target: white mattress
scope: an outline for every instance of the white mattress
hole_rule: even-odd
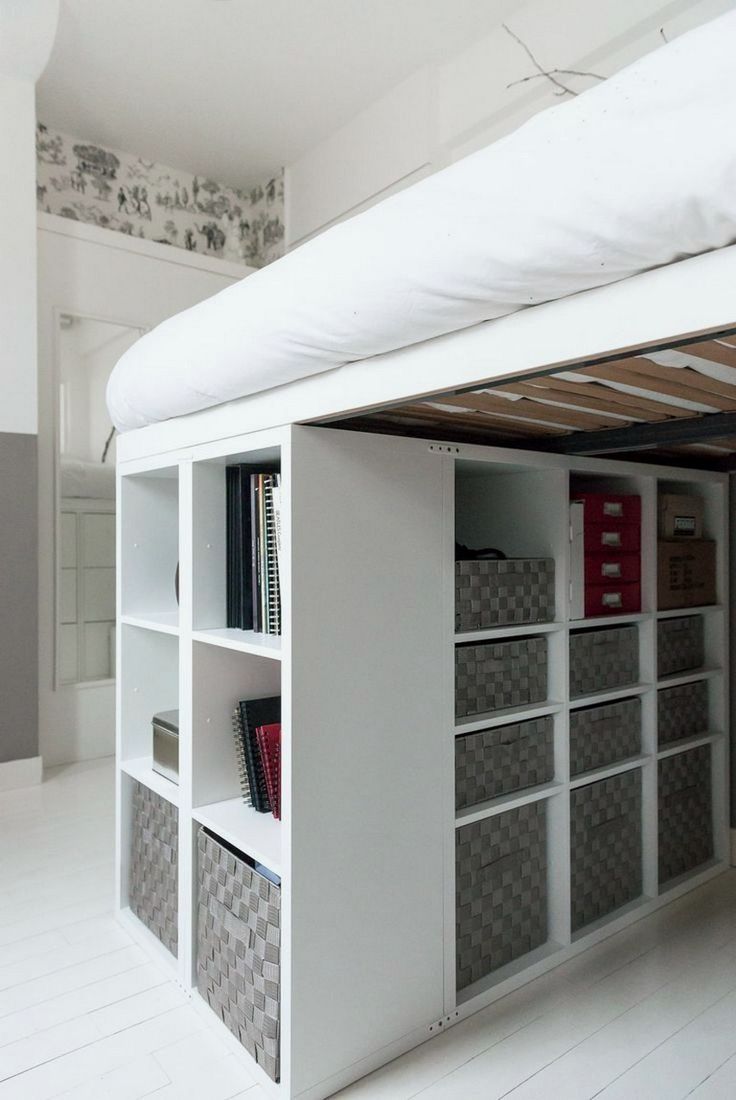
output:
[[[588,92],[536,116],[515,133],[332,229],[212,298],[164,322],[133,345],[116,366],[108,386],[108,405],[116,427],[126,430],[212,406],[616,280],[736,241],[736,131],[732,122],[736,94],[736,12],[732,12],[662,48]]]

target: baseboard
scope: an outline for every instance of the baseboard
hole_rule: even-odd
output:
[[[732,866],[736,867],[736,828],[732,828],[730,831],[730,862]]]
[[[0,792],[8,791],[37,785],[41,783],[43,769],[41,756],[0,763]]]

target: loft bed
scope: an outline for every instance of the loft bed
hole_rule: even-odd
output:
[[[608,387],[630,385],[602,374],[600,360],[656,355],[633,372],[653,380],[639,394],[666,394],[690,403],[692,412],[729,411],[726,405],[681,393],[667,371],[688,368],[693,390],[733,366],[726,350],[672,360],[673,346],[731,333],[735,311],[728,301],[736,236],[736,152],[723,135],[731,132],[730,106],[736,96],[736,71],[732,63],[736,11],[666,46],[570,102],[536,116],[515,133],[337,226],[223,292],[160,325],[131,347],[114,370],[107,393],[112,418],[123,435],[123,454],[197,433],[292,423],[349,422],[351,427],[420,430],[421,426],[512,442],[521,438],[554,437],[554,429],[611,428],[592,408],[556,421],[526,390],[501,390],[533,373],[555,373],[573,364]],[[646,420],[609,411],[615,429]],[[176,430],[164,423],[216,406],[217,414],[190,417]],[[494,399],[460,399],[490,387],[498,391]],[[681,445],[682,435],[661,431],[673,446]],[[598,392],[589,395],[616,405],[616,397]],[[164,422],[127,440],[128,431]]]
[[[202,939],[221,919],[210,907],[210,880],[232,896],[245,887],[225,867],[264,866],[277,876],[280,909],[279,1012],[268,1021],[279,1062],[247,1065],[273,1100],[321,1100],[729,868],[729,750],[728,477],[685,453],[678,466],[589,457],[617,427],[590,431],[592,407],[580,428],[530,436],[489,411],[480,426],[448,425],[445,415],[472,420],[427,378],[454,390],[488,388],[489,361],[539,381],[577,364],[569,352],[584,325],[597,361],[693,338],[718,355],[735,329],[726,273],[736,274],[736,250],[722,251],[484,326],[475,362],[461,352],[482,330],[460,333],[368,363],[357,363],[220,406],[122,434],[118,446],[119,542],[117,880],[119,917],[148,952],[166,952],[132,909],[136,898],[129,860],[156,849],[140,843],[150,817],[179,840],[178,882],[169,883],[163,907],[178,934],[179,953],[166,966],[199,1008],[237,1031],[238,1019],[227,994],[232,946]],[[528,950],[467,985],[457,980],[455,839],[465,827],[517,813],[543,813],[548,911]],[[591,488],[636,495],[642,500],[641,612],[572,621],[568,615],[570,489],[577,478]],[[226,468],[233,463],[280,472],[282,480],[282,637],[234,629],[226,624]],[[621,905],[580,927],[572,923],[571,822],[576,792],[611,781],[641,795],[641,859]],[[555,560],[557,609],[554,622],[457,634],[454,617],[455,541]],[[477,731],[522,728],[551,722],[555,769],[550,782],[488,801],[456,814],[454,740]],[[529,636],[546,644],[551,677],[543,703],[458,721],[453,707],[456,647],[520,642]],[[683,612],[657,611],[657,497],[662,492],[700,497],[707,515],[707,535],[717,546],[717,603]],[[230,716],[240,699],[280,695],[282,700],[282,784],[280,822],[247,807],[240,792]],[[671,882],[660,873],[658,777],[683,755],[709,777],[712,842]],[[567,765],[572,719],[580,710],[641,700],[641,752],[619,764],[571,778]],[[630,687],[574,699],[568,689],[570,643],[581,634],[611,629],[635,632],[641,679]],[[708,696],[708,725],[662,749],[657,720],[660,693],[691,685]],[[702,621],[706,648],[702,670],[661,678],[656,649],[663,623]],[[181,783],[175,788],[151,768],[150,717],[176,707],[179,712]],[[722,396],[707,390],[705,412],[641,422],[646,430],[704,425],[735,414],[708,404]],[[414,389],[391,368],[397,356],[416,358]],[[584,441],[585,454],[549,453],[550,443]],[[167,861],[151,871],[159,890],[172,865]],[[699,850],[676,830],[675,847]],[[633,308],[611,317],[611,300]],[[559,359],[543,359],[539,347],[553,347]],[[638,388],[639,412],[654,412]],[[416,418],[417,403],[432,419]],[[181,604],[173,598],[177,571]]]
[[[644,219],[622,222],[631,193],[607,224],[607,257],[618,276],[601,280],[588,264],[594,203],[581,212],[573,249],[543,259],[548,280],[531,308],[523,270],[513,294],[447,293],[448,281],[483,277],[484,242],[447,251],[428,271],[421,218],[407,238],[399,232],[433,181],[389,201],[383,211],[341,227],[141,339],[116,367],[108,394],[118,437],[119,571],[117,781],[117,909],[130,931],[166,965],[202,1012],[218,1015],[251,1052],[254,1077],[275,1100],[320,1100],[728,868],[729,860],[728,476],[736,441],[736,185],[688,149],[692,203],[666,184],[672,166],[659,147],[648,161],[664,193],[641,171],[632,174]],[[546,852],[525,892],[545,897],[530,941],[495,970],[460,981],[457,923],[461,831],[518,813],[540,822]],[[226,467],[236,462],[282,474],[281,637],[230,628],[226,613]],[[570,490],[575,482],[638,497],[641,505],[641,611],[574,621],[569,613]],[[717,603],[689,611],[703,626],[703,665],[682,675],[664,676],[658,665],[658,640],[683,613],[657,609],[657,499],[660,492],[699,496],[717,559]],[[554,560],[556,609],[552,621],[463,634],[455,620],[455,542]],[[635,790],[625,824],[638,846],[623,897],[579,923],[573,914],[572,825],[576,793],[609,780]],[[454,745],[467,734],[538,721],[550,726],[555,767],[549,782],[457,810]],[[551,669],[542,702],[464,718],[455,708],[456,652],[467,643],[518,642],[531,633]],[[671,143],[692,98],[694,73],[710,88],[708,126],[689,130],[700,151],[722,141],[736,73],[731,64],[736,14],[692,36],[698,67],[684,41],[662,51],[677,105],[671,119],[657,113]],[[230,723],[237,701],[282,695],[281,821],[258,813],[241,798]],[[640,752],[609,768],[571,775],[569,730],[582,710],[633,700],[641,706]],[[690,751],[699,761],[704,843],[688,866],[663,869],[659,778]],[[638,682],[576,697],[569,678],[573,639],[610,626],[636,637]],[[706,722],[666,748],[659,740],[659,692],[693,684],[708,696]],[[263,955],[270,968],[250,1031],[232,995],[239,942]],[[181,774],[176,787],[151,766],[150,717],[178,706]],[[220,910],[245,890],[260,930],[237,941],[240,914]],[[648,62],[634,68],[633,86],[667,99]],[[539,197],[522,251],[536,280],[533,252],[544,206]],[[151,913],[139,886],[149,872],[161,897]],[[593,99],[606,110],[619,88],[613,80]],[[680,852],[693,848],[687,829],[668,838]],[[584,98],[559,110],[588,120]],[[568,262],[574,277],[555,278],[554,264]],[[597,151],[611,164],[608,129]],[[465,177],[438,175],[439,191]],[[385,243],[399,241],[402,267]]]

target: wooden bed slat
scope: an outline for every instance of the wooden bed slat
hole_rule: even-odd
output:
[[[594,382],[572,382],[552,375],[536,377],[533,382],[534,386],[547,389],[558,390],[562,393],[584,394],[589,391],[601,396],[605,396],[606,401],[631,409],[631,416],[642,414],[642,419],[653,422],[671,417],[683,418],[692,416],[692,412],[676,405],[672,405],[639,395],[624,393],[611,387]]]
[[[485,393],[469,393],[461,395],[441,398],[442,404],[450,404],[473,411],[493,413],[499,416],[541,421],[561,426],[590,430],[625,426],[626,422],[570,410],[554,410],[525,399],[511,402]]]
[[[455,414],[429,405],[420,406],[404,406],[382,412],[381,415],[401,415],[423,420],[457,425],[466,424],[482,428],[488,431],[503,431],[510,435],[526,438],[540,436],[570,434],[567,430],[560,427],[556,428],[546,425],[531,425],[521,421],[512,421],[489,414],[468,412]]]
[[[732,451],[736,451],[736,437],[726,437],[722,438],[714,439],[710,441],[713,445],[725,448]]]
[[[730,401],[730,408],[736,407],[736,385],[713,378],[695,369],[688,367],[674,369],[645,359],[641,359],[636,362],[641,364],[641,372],[658,380],[669,380],[674,370],[676,384],[684,385],[698,392],[703,391],[708,395],[718,395]]]
[[[650,375],[637,371],[636,365],[640,360],[632,359],[619,361],[614,364],[607,364],[585,367],[582,372],[592,377],[621,383],[650,391],[665,393],[670,396],[723,411],[728,411],[734,408],[733,404],[720,397],[712,395],[708,396],[701,391],[696,390],[668,378],[654,378]],[[676,372],[671,368],[661,368],[672,373]]]
[[[567,405],[571,405],[588,411],[592,413],[600,413],[608,416],[612,414],[617,418],[622,418],[622,422],[636,415],[632,408],[627,409],[612,402],[599,398],[592,394],[581,397],[571,393],[566,393],[550,388],[543,388],[530,383],[521,382],[517,383],[502,384],[497,387],[499,393],[513,393],[537,402],[546,402],[546,408]],[[646,421],[649,417],[645,411],[638,418]]]
[[[736,347],[714,341],[708,341],[689,345],[677,349],[684,354],[691,354],[699,358],[718,364],[736,368]]]
[[[337,426],[352,430],[367,431],[398,435],[406,435],[431,439],[440,436],[448,440],[505,446],[527,446],[527,436],[500,430],[489,430],[488,425],[479,426],[465,423],[456,424],[452,421],[440,421],[411,416],[402,416],[385,413],[372,413],[362,417],[352,417],[344,422],[336,422]]]

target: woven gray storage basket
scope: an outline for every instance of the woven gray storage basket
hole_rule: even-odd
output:
[[[658,742],[661,747],[682,739],[707,732],[709,728],[708,685],[704,680],[660,690],[657,694]]]
[[[455,775],[456,809],[462,809],[506,793],[551,781],[554,775],[553,722],[551,716],[463,735],[455,738]]]
[[[711,779],[711,752],[709,744],[665,758],[659,762],[658,778],[659,882],[663,883],[695,869],[714,857]]]
[[[640,896],[642,889],[641,774],[638,768],[571,791],[571,910],[572,930],[576,931]]]
[[[570,772],[574,776],[636,756],[641,752],[641,703],[637,697],[599,706],[571,710],[569,728]]]
[[[543,801],[539,801],[459,828],[456,832],[456,968],[457,990],[462,989],[493,971],[546,942],[547,936],[547,861],[546,808]]]
[[[700,668],[704,663],[704,624],[702,615],[694,615],[660,620],[657,625],[658,676],[661,677]]]
[[[456,717],[462,717],[542,701],[547,698],[547,640],[543,637],[530,637],[495,643],[459,645],[455,647],[456,681]]]
[[[457,631],[466,631],[504,625],[553,621],[555,612],[554,573],[554,559],[520,559],[461,561],[456,562],[455,581],[455,622]]]
[[[639,677],[639,656],[638,633],[635,625],[575,632],[570,635],[570,696],[575,698],[636,683]]]
[[[256,1061],[275,1082],[280,1078],[280,888],[258,873],[244,861],[201,829],[198,835],[198,876],[197,971],[199,992]]]
[[[141,783],[134,780],[131,830],[132,840],[129,879],[129,904],[132,911],[159,939],[175,957],[178,949],[178,808]]]

